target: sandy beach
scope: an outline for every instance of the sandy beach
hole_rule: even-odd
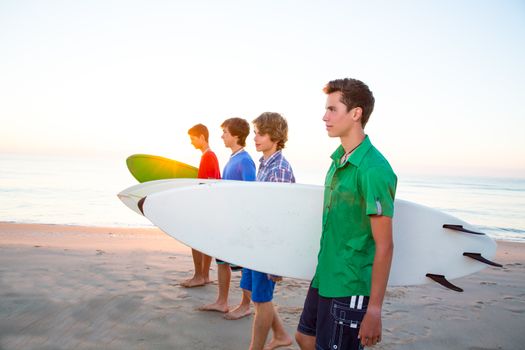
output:
[[[190,277],[192,268],[190,250],[155,228],[111,228],[0,223],[0,349],[248,349],[252,317],[234,321],[225,320],[220,313],[195,311],[198,306],[215,300],[217,289],[216,282],[200,288],[188,289],[180,287],[180,282]],[[525,339],[525,244],[499,241],[496,259],[504,268],[489,267],[478,273],[453,281],[464,289],[464,293],[456,293],[435,284],[413,287],[388,288],[383,313],[383,342],[374,349],[524,349]],[[276,289],[275,302],[289,332],[294,334],[309,282],[286,278]],[[233,272],[230,304],[235,306],[240,301],[239,272]],[[213,265],[212,278],[216,277],[216,269]],[[298,349],[295,344],[288,349]]]

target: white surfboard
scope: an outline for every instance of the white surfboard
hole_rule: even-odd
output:
[[[118,198],[129,208],[139,214],[143,215],[138,205],[139,201],[143,198],[157,192],[183,187],[213,182],[217,182],[219,180],[211,179],[199,179],[191,178],[193,179],[182,178],[180,179],[170,179],[149,181],[129,187],[117,194]]]
[[[179,186],[172,183],[173,188],[152,192],[141,202],[143,213],[150,221],[172,237],[191,247],[222,260],[263,272],[294,278],[311,279],[315,271],[322,224],[323,186],[257,182],[227,182],[215,180],[213,182]],[[486,267],[495,254],[496,246],[494,240],[484,234],[476,234],[474,227],[452,216],[436,210],[403,200],[396,200],[394,222],[394,256],[388,285],[414,285],[426,283],[434,280],[452,289],[461,290],[447,281],[476,272]],[[182,180],[167,180],[176,183]]]

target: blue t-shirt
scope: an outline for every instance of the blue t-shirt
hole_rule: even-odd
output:
[[[252,159],[248,153],[243,149],[231,155],[229,162],[225,166],[223,172],[223,179],[228,180],[255,181],[256,177],[256,168],[254,163]]]

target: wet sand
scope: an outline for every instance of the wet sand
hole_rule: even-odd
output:
[[[156,228],[114,228],[0,223],[0,349],[248,349],[253,316],[235,321],[224,320],[221,313],[195,311],[197,307],[214,301],[217,293],[216,268],[212,263],[213,284],[191,289],[181,288],[180,283],[191,276],[192,266],[190,250]],[[464,293],[452,292],[436,284],[413,287],[388,288],[383,313],[383,342],[374,349],[522,349],[525,341],[525,243],[498,242],[497,261],[505,265],[501,268],[490,267],[478,273],[453,281],[464,289]],[[276,288],[275,301],[286,327],[292,335],[295,331],[308,285],[306,281],[284,279]],[[240,272],[233,272],[230,305],[238,304],[241,294],[239,287]],[[298,349],[296,343],[289,349]]]

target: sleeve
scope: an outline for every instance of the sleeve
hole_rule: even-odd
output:
[[[256,170],[254,162],[250,159],[248,158],[244,158],[241,163],[241,179],[244,181],[255,181],[256,177]]]
[[[394,204],[397,182],[397,178],[393,171],[389,168],[383,167],[375,167],[367,169],[362,175],[361,186],[363,196],[366,202],[366,215],[375,215],[393,217],[394,213]]]

